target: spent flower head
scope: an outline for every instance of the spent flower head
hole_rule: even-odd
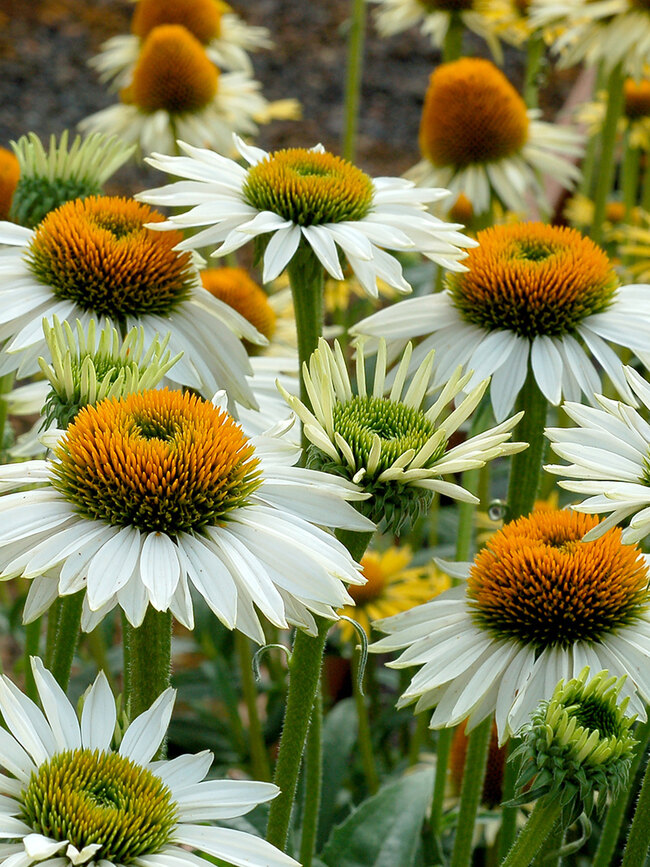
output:
[[[419,366],[408,388],[405,383],[413,348],[408,346],[401,360],[391,387],[386,388],[386,345],[381,341],[372,385],[366,382],[365,360],[362,342],[357,345],[356,371],[357,381],[354,389],[340,345],[335,342],[333,351],[323,338],[302,371],[312,410],[282,389],[284,397],[303,423],[304,434],[311,443],[307,459],[310,466],[348,478],[371,496],[356,507],[387,532],[395,533],[430,507],[435,491],[466,502],[478,502],[474,496],[459,485],[443,480],[442,476],[484,466],[486,462],[502,455],[513,454],[525,448],[525,444],[507,442],[520,414],[454,447],[449,447],[449,440],[477,407],[488,385],[487,381],[480,382],[450,413],[448,407],[464,390],[471,376],[457,369],[429,408],[424,408],[425,396],[431,385],[433,353],[429,353]]]
[[[55,423],[60,428],[66,428],[83,406],[96,404],[106,398],[126,396],[131,393],[155,388],[171,368],[180,358],[182,352],[173,357],[168,349],[169,333],[161,340],[157,335],[145,350],[145,333],[143,327],[133,326],[122,339],[115,327],[106,322],[100,329],[92,318],[85,330],[80,320],[76,320],[75,331],[67,321],[61,323],[55,315],[51,325],[44,319],[43,329],[52,363],[48,363],[43,357],[39,358],[39,365],[50,386],[45,403],[45,423],[48,428]]]
[[[126,145],[117,137],[94,133],[85,138],[77,135],[68,147],[69,133],[65,130],[58,141],[54,135],[50,136],[49,147],[47,151],[38,136],[31,132],[12,143],[20,168],[20,176],[11,207],[11,220],[32,229],[51,211],[68,201],[101,195],[105,183],[133,154],[134,148]]]
[[[637,717],[626,713],[630,697],[619,700],[626,677],[610,676],[606,669],[589,678],[589,666],[585,666],[579,674],[566,682],[562,679],[557,685],[550,700],[542,701],[518,734],[524,741],[512,754],[512,760],[519,759],[520,767],[516,788],[521,793],[516,803],[528,803],[542,796],[552,799],[559,799],[562,805],[562,822],[567,827],[584,811],[588,817],[596,804],[601,817],[607,804],[607,793],[615,798],[627,782],[636,744],[631,729]]]

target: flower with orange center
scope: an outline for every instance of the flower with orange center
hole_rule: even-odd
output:
[[[590,399],[601,390],[600,367],[610,378],[620,393],[633,404],[634,400],[623,372],[622,362],[606,341],[627,347],[644,359],[650,340],[649,285],[617,286],[618,280],[605,253],[577,230],[531,222],[497,226],[477,233],[478,247],[470,251],[465,274],[451,275],[445,292],[401,302],[358,323],[351,332],[372,337],[371,349],[384,338],[398,347],[407,339],[425,336],[420,352],[435,349],[440,362],[435,371],[434,386],[444,383],[457,364],[475,372],[473,384],[491,375],[491,400],[497,419],[504,418],[512,409],[530,368],[543,395],[555,406],[563,398],[578,400],[582,391]]]
[[[513,211],[525,212],[528,208],[528,197],[532,196],[548,210],[539,176],[548,175],[567,188],[572,187],[580,175],[572,160],[582,152],[582,136],[568,127],[541,122],[539,110],[527,109],[523,100],[502,72],[490,61],[478,58],[465,58],[437,67],[431,75],[421,118],[419,142],[423,160],[405,174],[419,184],[447,186],[456,196],[463,192],[470,201],[476,213],[485,213],[496,199]]]
[[[34,578],[25,610],[26,621],[37,617],[59,596],[85,590],[83,628],[93,629],[108,610],[119,604],[134,627],[141,623],[148,605],[160,611],[169,610],[189,629],[193,626],[190,581],[218,618],[229,628],[238,628],[259,642],[265,639],[256,609],[277,626],[286,627],[289,621],[309,630],[316,628],[311,612],[335,619],[335,609],[351,601],[344,585],[364,581],[344,547],[315,523],[367,531],[372,525],[346,502],[361,497],[351,484],[293,466],[300,453],[273,436],[247,437],[225,408],[223,391],[212,404],[193,394],[164,389],[136,393],[83,408],[59,440],[50,459],[0,467],[0,491],[21,488],[27,483],[41,483],[39,489],[0,498],[7,526],[0,561],[4,578],[20,574]]]
[[[558,680],[575,677],[587,664],[595,672],[606,668],[614,676],[628,675],[632,709],[645,718],[644,702],[650,695],[650,599],[647,558],[638,547],[623,545],[619,529],[610,530],[593,542],[582,541],[586,533],[597,525],[597,519],[570,511],[543,510],[511,522],[493,535],[471,564],[448,564],[454,574],[467,580],[428,603],[375,624],[388,635],[370,648],[376,652],[403,650],[391,667],[422,666],[400,699],[399,706],[417,701],[416,712],[436,706],[431,727],[453,726],[467,718],[469,730],[495,711],[500,742],[519,729],[542,699],[549,699]]]
[[[235,136],[235,147],[248,164],[247,168],[206,150],[179,143],[187,157],[169,157],[158,153],[146,161],[156,168],[186,180],[139,194],[139,199],[154,204],[190,204],[190,211],[170,216],[168,226],[207,226],[181,243],[180,250],[221,243],[212,255],[223,256],[260,237],[264,238],[263,279],[264,284],[280,276],[300,247],[309,248],[328,274],[343,281],[341,250],[367,294],[378,296],[377,278],[402,292],[411,291],[397,259],[383,249],[419,252],[449,270],[463,270],[464,247],[475,243],[458,232],[459,224],[446,223],[427,212],[427,204],[447,196],[442,189],[417,189],[413,183],[394,177],[374,180],[349,162],[326,151],[319,145],[311,149],[293,148],[270,153],[250,146]]]
[[[20,168],[17,157],[10,150],[0,147],[0,220],[8,220],[14,193],[16,189],[20,175]]]
[[[413,566],[408,568],[413,558],[413,551],[407,546],[400,548],[392,547],[383,552],[367,551],[361,561],[362,572],[366,580],[366,584],[349,587],[355,606],[346,606],[338,613],[354,620],[370,635],[372,621],[405,611],[429,600],[449,587],[449,579],[432,562],[419,567]],[[342,619],[339,623],[341,638],[345,643],[355,640],[356,634],[354,627]]]
[[[178,25],[184,28],[201,43],[212,63],[225,70],[242,72],[249,76],[254,71],[248,53],[273,46],[266,28],[249,26],[231,10],[230,6],[217,0],[137,0],[131,27],[132,34],[113,37],[103,44],[100,54],[91,60],[91,65],[97,69],[103,81],[112,81],[116,88],[125,87],[131,83],[140,48],[143,42],[155,28],[166,25]]]
[[[0,242],[11,246],[0,249],[0,265],[5,282],[2,336],[8,341],[0,361],[3,374],[16,369],[21,376],[37,372],[39,356],[50,359],[40,320],[54,316],[73,325],[78,318],[84,328],[93,317],[102,328],[106,321],[126,330],[141,324],[148,340],[171,331],[169,347],[172,354],[185,353],[168,377],[174,382],[199,390],[209,397],[219,388],[227,388],[232,398],[248,406],[254,401],[244,377],[251,372],[245,351],[238,337],[261,343],[266,340],[241,315],[203,290],[190,254],[173,249],[182,238],[181,232],[157,232],[148,227],[162,223],[163,215],[132,199],[93,196],[69,202],[49,213],[34,231],[8,223],[0,223]]]
[[[245,269],[236,267],[223,267],[200,271],[203,286],[215,297],[232,307],[270,341],[275,333],[276,319],[276,314],[266,294],[259,285],[252,280]],[[249,350],[255,348],[251,346]]]
[[[490,3],[485,0],[372,0],[378,4],[375,15],[375,22],[378,32],[383,36],[390,36],[404,31],[420,23],[420,31],[431,39],[432,44],[438,48],[443,48],[447,34],[452,27],[466,28],[485,40],[497,62],[502,62],[502,50],[493,25],[490,19]]]
[[[127,86],[120,91],[121,103],[103,110],[85,119],[79,127],[84,130],[118,134],[125,142],[138,144],[143,152],[148,153],[156,147],[174,153],[178,136],[197,145],[209,145],[220,152],[229,153],[232,149],[232,132],[253,136],[257,131],[256,117],[264,115],[270,105],[260,94],[260,84],[242,72],[220,73],[197,38],[181,24],[164,24],[151,29],[141,47]]]

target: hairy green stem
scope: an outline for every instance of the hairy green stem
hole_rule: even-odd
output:
[[[85,589],[74,594],[61,597],[59,603],[59,611],[54,642],[50,664],[50,671],[64,691],[68,686],[72,664],[79,638],[81,616]]]
[[[528,375],[520,396],[520,409],[524,410],[524,415],[515,429],[513,440],[530,443],[528,448],[512,457],[507,500],[509,521],[527,515],[533,510],[540,483],[546,440],[544,434],[547,415],[547,401],[537,385],[529,360]]]
[[[357,742],[360,753],[363,770],[368,790],[371,795],[376,793],[379,788],[379,778],[374,757],[372,742],[371,729],[366,698],[361,692],[359,681],[359,654],[355,649],[352,664],[352,681],[358,721],[358,738]]]
[[[51,668],[52,658],[54,650],[58,625],[58,620],[60,611],[61,597],[57,597],[48,609],[47,614],[46,643],[44,660],[45,666],[49,671]]]
[[[322,782],[322,719],[323,715],[322,700],[322,692],[318,688],[313,707],[305,752],[305,790],[299,860],[302,867],[311,867],[313,858],[318,829],[318,821],[320,809]]]
[[[125,660],[125,703],[130,719],[133,719],[149,708],[162,692],[170,685],[171,671],[171,638],[172,616],[170,611],[158,612],[149,605],[142,624],[138,627],[133,627],[126,621],[126,642],[127,654]]]
[[[541,797],[536,803],[527,823],[518,836],[510,852],[502,863],[500,867],[529,867],[546,838],[550,834],[559,818],[561,810],[560,798]]]
[[[633,819],[630,826],[621,867],[639,867],[645,863],[646,858],[650,844],[650,761],[648,761],[646,768]]]
[[[531,867],[560,867],[561,861],[561,852],[564,842],[566,831],[561,822],[556,822],[552,830],[547,836],[539,849]]]
[[[255,683],[252,666],[252,656],[249,637],[236,630],[235,635],[235,642],[239,662],[242,687],[248,718],[248,736],[251,761],[251,767],[253,779],[261,781],[269,781],[271,777],[268,754],[257,707],[257,689]]]
[[[362,77],[366,13],[366,0],[352,0],[352,6],[347,39],[347,67],[344,102],[344,130],[342,148],[342,156],[349,161],[354,161],[356,153],[356,143],[361,83]]]
[[[489,743],[491,735],[492,715],[480,723],[469,735],[462,783],[457,827],[450,867],[470,867],[472,856],[472,845],[475,823],[485,778]]]
[[[302,241],[287,268],[292,294],[296,324],[300,370],[300,400],[311,409],[311,404],[305,389],[302,374],[303,362],[308,364],[311,355],[317,347],[319,338],[322,334],[323,320],[323,303],[324,269],[307,242]]]
[[[499,861],[505,857],[511,848],[516,835],[516,823],[519,807],[503,806],[501,810],[501,825],[499,831]],[[514,797],[516,780],[518,775],[517,762],[507,761],[507,755],[504,769],[502,798],[502,802],[506,803]],[[509,753],[512,749],[512,738],[504,745]]]
[[[598,244],[602,243],[603,230],[607,201],[613,182],[615,170],[615,149],[617,141],[617,125],[623,109],[624,101],[624,75],[623,66],[620,62],[612,71],[609,76],[607,109],[601,132],[601,149],[594,203],[594,214],[590,234],[593,241]]]
[[[545,43],[541,35],[533,35],[528,39],[526,50],[526,64],[523,97],[527,107],[532,108],[538,108],[539,75],[541,64],[544,57]]]

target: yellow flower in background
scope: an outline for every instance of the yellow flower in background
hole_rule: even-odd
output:
[[[245,269],[237,267],[223,267],[203,270],[200,274],[203,285],[212,295],[232,307],[270,341],[274,337],[276,326],[276,313],[271,304],[269,298],[264,291],[248,274]],[[250,355],[251,350],[260,350],[252,344],[247,347]]]
[[[634,78],[627,78],[624,83],[624,97],[623,110],[617,125],[617,130],[620,136],[627,136],[627,143],[629,148],[638,148],[646,152],[650,152],[650,78],[643,78],[637,82]],[[576,113],[576,121],[586,126],[591,137],[600,134],[605,117],[607,102],[607,91],[602,90],[598,93],[595,101],[585,103],[579,107]]]
[[[351,586],[347,588],[355,602],[355,606],[344,606],[337,614],[356,620],[369,636],[372,621],[405,611],[431,599],[450,586],[450,580],[432,561],[423,566],[407,568],[414,558],[410,546],[388,548],[385,552],[368,551],[361,560],[362,572],[367,581],[365,585]],[[356,631],[348,621],[338,621],[342,641],[356,641]]]
[[[5,220],[9,219],[9,214],[13,197],[20,175],[20,169],[18,161],[13,152],[5,148],[0,147],[0,219]]]
[[[419,144],[423,159],[404,175],[419,186],[439,185],[448,188],[456,198],[462,193],[468,198],[476,214],[488,212],[494,200],[500,200],[505,207],[514,211],[529,211],[529,197],[534,197],[541,208],[548,210],[540,179],[544,176],[551,177],[564,187],[571,188],[581,175],[573,161],[582,151],[582,135],[572,128],[540,121],[540,110],[526,108],[524,101],[502,72],[490,61],[478,58],[464,58],[437,67],[431,75],[421,118]]]
[[[326,279],[324,289],[324,303],[326,311],[331,313],[340,310],[346,310],[358,298],[363,298],[367,297],[366,293],[359,281],[353,276],[349,276],[344,280]],[[377,280],[377,287],[380,296],[389,299],[397,298],[398,292],[382,280]]]
[[[650,280],[650,213],[641,209],[636,209],[634,216],[636,216],[636,224],[627,223],[618,226],[616,231],[612,233],[614,240],[618,241],[620,255],[626,258],[625,270],[627,276],[631,279],[644,283]]]
[[[517,47],[522,47],[533,35],[535,31],[531,24],[528,16],[530,5],[530,0],[491,0],[487,10],[487,16],[492,21],[496,34],[504,41]]]

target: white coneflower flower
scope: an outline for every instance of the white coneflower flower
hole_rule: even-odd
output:
[[[6,341],[0,362],[0,375],[16,370],[21,377],[38,371],[38,358],[48,354],[41,324],[42,318],[73,322],[78,318],[85,329],[93,317],[101,327],[107,322],[127,330],[136,325],[143,327],[147,342],[170,331],[169,348],[173,354],[185,353],[167,376],[174,382],[196,389],[208,396],[225,387],[233,400],[249,405],[253,399],[244,377],[251,372],[247,356],[238,336],[257,342],[266,340],[247,321],[227,305],[212,297],[202,286],[190,254],[177,252],[174,248],[182,238],[180,232],[162,233],[146,227],[163,221],[161,214],[129,198],[93,197],[72,201],[51,212],[33,231],[10,223],[0,223],[0,244],[10,245],[0,248],[0,286],[3,296],[0,338]]]
[[[456,198],[462,193],[468,198],[477,214],[488,212],[495,195],[509,210],[528,213],[531,197],[544,211],[548,209],[540,178],[551,177],[564,187],[571,188],[581,175],[573,160],[582,153],[583,136],[571,128],[541,121],[539,110],[527,109],[523,100],[502,72],[490,61],[478,58],[464,58],[437,67],[431,75],[420,124],[419,143],[423,160],[407,172],[405,176],[424,186],[434,185],[449,188]]]
[[[158,611],[169,610],[189,628],[194,623],[189,581],[227,628],[238,628],[259,643],[265,640],[256,609],[276,625],[285,628],[289,622],[310,630],[315,628],[312,612],[335,620],[335,610],[351,600],[344,584],[364,581],[345,548],[316,524],[368,532],[374,526],[347,502],[365,496],[349,482],[295,466],[301,450],[274,434],[248,439],[225,409],[191,394],[163,389],[132,394],[121,400],[109,399],[81,410],[54,448],[52,459],[0,466],[0,490],[15,490],[36,482],[39,488],[0,497],[0,562],[4,577],[20,574],[34,578],[25,610],[26,621],[40,615],[56,597],[86,589],[82,627],[90,631],[112,607],[119,604],[134,627],[141,623],[149,604]]]
[[[209,58],[200,42],[182,25],[169,24],[154,28],[146,38],[133,71],[131,83],[120,92],[120,104],[108,107],[84,119],[79,126],[81,130],[114,134],[130,144],[137,144],[145,155],[156,149],[174,153],[176,139],[180,137],[191,144],[213,148],[223,153],[232,153],[232,132],[254,136],[258,130],[256,119],[264,116],[270,104],[260,93],[261,84],[242,72],[221,73]]]
[[[419,352],[434,348],[439,359],[433,385],[443,384],[458,363],[476,372],[471,384],[491,375],[490,395],[497,420],[504,418],[511,410],[525,382],[529,366],[543,395],[556,406],[563,397],[578,401],[582,391],[590,400],[602,389],[600,374],[593,357],[623,396],[635,401],[623,374],[623,364],[608,342],[625,346],[643,357],[650,343],[650,285],[617,286],[618,280],[605,252],[574,229],[534,223],[496,226],[476,234],[481,246],[471,251],[466,261],[469,270],[463,275],[449,275],[447,291],[400,302],[363,320],[352,329],[353,333],[386,339],[394,356],[410,338],[424,336]]]
[[[61,867],[91,864],[100,867],[159,867],[173,864],[179,867],[196,867],[203,862],[194,849],[237,867],[299,867],[296,861],[248,832],[204,824],[243,815],[277,796],[279,789],[270,783],[248,781],[205,779],[214,758],[209,751],[165,761],[152,761],[165,736],[173,708],[176,691],[168,689],[126,728],[118,748],[112,747],[117,718],[115,702],[104,674],[100,673],[86,695],[80,720],[61,688],[39,659],[32,658],[32,670],[44,713],[4,675],[0,683],[0,708],[8,731],[3,730],[1,787],[3,806],[0,818],[1,864],[24,867],[39,864]]]
[[[399,701],[400,707],[417,701],[416,712],[435,707],[431,722],[433,728],[453,726],[468,718],[470,729],[494,712],[501,742],[518,731],[541,700],[549,697],[559,680],[576,677],[587,664],[596,672],[606,668],[614,676],[626,675],[646,702],[650,696],[650,601],[647,558],[639,548],[622,544],[620,530],[615,528],[593,542],[582,542],[586,532],[596,525],[597,519],[570,511],[542,510],[512,522],[493,535],[472,563],[447,567],[466,581],[425,604],[374,624],[388,635],[370,647],[375,652],[403,650],[391,667],[421,666]],[[627,684],[624,690],[634,711],[645,719],[644,703]]]
[[[179,245],[182,250],[220,244],[213,255],[222,256],[260,237],[267,242],[263,257],[263,282],[270,282],[288,266],[302,241],[309,245],[326,271],[337,279],[344,279],[338,252],[340,247],[367,294],[377,296],[377,277],[404,293],[410,291],[399,262],[383,249],[419,252],[449,270],[464,270],[460,262],[467,254],[461,248],[476,243],[456,231],[462,226],[441,221],[426,211],[427,204],[447,196],[445,189],[418,189],[412,182],[396,178],[372,179],[349,162],[323,150],[320,145],[310,150],[295,148],[268,153],[235,138],[236,148],[249,165],[246,169],[231,159],[178,142],[188,157],[169,157],[157,154],[149,161],[154,167],[185,180],[137,195],[140,200],[163,205],[192,206],[189,211],[170,217],[166,227],[208,226]]]
[[[155,27],[168,24],[182,25],[204,46],[207,56],[217,66],[225,70],[240,71],[250,75],[254,71],[247,53],[274,46],[266,28],[247,25],[230,7],[218,0],[137,0],[131,27],[132,34],[115,36],[103,44],[100,53],[89,62],[99,73],[103,81],[112,81],[116,87],[121,88],[130,85],[142,42]]]
[[[307,455],[308,464],[356,482],[371,498],[357,504],[358,509],[388,532],[397,533],[403,524],[413,519],[430,506],[434,491],[467,502],[478,502],[476,497],[457,484],[444,480],[442,476],[484,466],[487,461],[523,450],[526,444],[506,442],[521,413],[500,424],[449,449],[449,439],[476,409],[488,385],[488,381],[480,382],[451,413],[448,406],[465,388],[472,374],[461,375],[460,367],[455,371],[430,409],[423,408],[424,397],[429,388],[433,364],[433,352],[419,366],[408,389],[403,390],[411,355],[411,346],[404,354],[389,394],[385,396],[386,346],[381,342],[372,388],[366,385],[363,345],[357,347],[357,391],[352,388],[341,348],[336,342],[334,352],[322,338],[308,365],[303,368],[303,379],[313,410],[309,409],[296,397],[282,390],[286,400],[303,423],[304,436],[313,444]]]

